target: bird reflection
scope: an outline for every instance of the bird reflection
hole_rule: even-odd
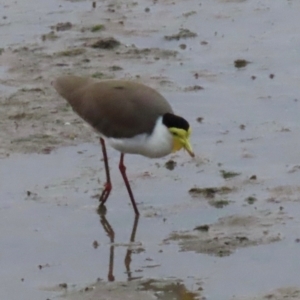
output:
[[[108,277],[108,281],[111,282],[115,280],[115,278],[113,274],[114,262],[114,251],[115,233],[112,227],[108,221],[105,215],[106,215],[106,209],[104,205],[98,207],[97,213],[99,214],[100,218],[100,222],[103,227],[103,228],[110,240],[111,245],[110,246],[109,264]],[[130,266],[132,259],[131,257],[134,250],[129,243],[127,249],[124,261],[127,277],[128,275],[128,281],[130,281],[135,279],[139,279],[142,277],[132,277],[132,272]],[[135,215],[133,226],[129,242],[132,243],[135,241],[135,237],[138,225],[139,217],[139,215]]]

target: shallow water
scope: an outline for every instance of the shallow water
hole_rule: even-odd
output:
[[[212,1],[200,3],[193,1],[181,1],[157,3],[142,1],[137,5],[121,1],[115,2],[105,1],[97,2],[97,9],[92,10],[91,1],[7,1],[0,6],[1,14],[7,18],[0,21],[0,48],[5,48],[5,53],[0,56],[0,101],[8,100],[3,96],[28,85],[44,84],[47,101],[38,94],[21,94],[20,99],[47,108],[47,115],[40,114],[37,108],[33,114],[38,118],[18,119],[18,106],[26,112],[27,105],[2,106],[0,123],[2,144],[0,164],[0,241],[0,299],[54,299],[62,297],[69,299],[97,299],[101,295],[137,299],[148,296],[160,299],[196,299],[196,294],[202,299],[258,299],[281,288],[292,287],[299,290],[299,156],[299,104],[298,97],[299,65],[297,32],[300,3],[293,1]],[[66,62],[77,72],[92,74],[93,68],[108,62],[122,65],[121,78],[140,74],[142,82],[157,86],[171,103],[175,110],[189,120],[193,129],[192,142],[197,158],[191,159],[184,151],[159,160],[150,160],[137,156],[126,156],[127,171],[141,214],[137,225],[134,241],[130,242],[135,218],[127,193],[118,170],[118,153],[110,148],[109,155],[114,189],[108,201],[106,218],[97,214],[98,198],[104,179],[100,147],[92,134],[88,135],[72,117],[47,107],[57,97],[44,82],[36,81],[35,76],[41,75],[48,80],[69,69],[57,69],[55,56],[47,61],[32,51],[13,63],[14,70],[9,69],[16,48],[42,46],[44,56],[81,43],[82,33],[78,28],[99,23],[107,23],[107,33],[121,40],[123,44],[180,51],[177,58],[153,58],[143,57],[140,61],[95,54],[92,66],[81,65],[73,57],[58,62]],[[36,134],[36,127],[73,145],[65,148],[65,142],[57,139],[50,154],[24,154],[25,144],[7,142],[16,136],[23,138],[32,133]],[[49,32],[52,25],[70,20],[75,27],[55,41],[41,42],[41,35]],[[217,194],[211,198],[200,195],[193,196],[188,192],[192,188],[223,187],[233,188],[228,194]],[[199,34],[197,38],[166,41],[163,36],[177,34],[181,26]],[[224,246],[229,255],[222,256],[213,248],[207,251],[203,247],[216,242],[215,248]],[[62,134],[69,130],[71,123],[77,135],[71,142]],[[245,68],[238,69],[233,66],[236,59],[244,59],[250,62]],[[200,225],[210,225],[209,233],[198,233],[194,228]],[[170,158],[178,163],[173,171],[166,169],[165,164]],[[229,179],[222,178],[221,170],[241,174]],[[150,285],[148,279],[156,279],[159,284],[166,285],[168,289]],[[201,85],[204,90],[184,92],[184,88]],[[30,74],[33,69],[32,80],[25,81],[23,72]],[[217,209],[217,201],[225,201],[227,205]],[[63,128],[56,125],[60,115],[63,120]],[[256,201],[251,205],[246,201],[251,195]],[[125,28],[118,26],[119,20],[125,20]],[[116,9],[114,13],[107,13],[107,7]],[[184,51],[178,47],[183,42],[187,47]],[[90,286],[94,287],[84,293],[79,291]],[[139,294],[144,288],[149,294]],[[182,14],[195,11],[188,17]],[[21,132],[27,125],[30,131]],[[202,124],[196,120],[203,117]],[[109,227],[114,231],[114,240]],[[287,293],[282,296],[293,297]],[[52,127],[46,127],[48,121]]]

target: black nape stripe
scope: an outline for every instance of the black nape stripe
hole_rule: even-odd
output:
[[[167,113],[163,115],[163,121],[162,119],[163,124],[169,128],[173,127],[186,130],[187,132],[190,126],[188,122],[183,118],[179,116],[169,113]]]
[[[114,89],[121,90],[125,89],[125,87],[123,86],[115,86]]]

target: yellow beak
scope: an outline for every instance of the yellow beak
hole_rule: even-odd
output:
[[[187,151],[191,157],[195,157],[195,155],[192,149],[192,147],[190,143],[189,139],[186,139],[184,142],[184,147]]]

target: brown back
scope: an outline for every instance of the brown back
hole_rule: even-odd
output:
[[[145,85],[128,81],[115,80],[103,81],[96,81],[90,78],[86,78],[74,76],[65,76],[57,79],[53,84],[58,93],[67,100],[80,117],[81,117],[102,134],[107,137],[120,138],[129,138],[142,133],[151,133],[156,121],[158,117],[166,113],[173,113],[172,108],[163,96],[153,89]]]

